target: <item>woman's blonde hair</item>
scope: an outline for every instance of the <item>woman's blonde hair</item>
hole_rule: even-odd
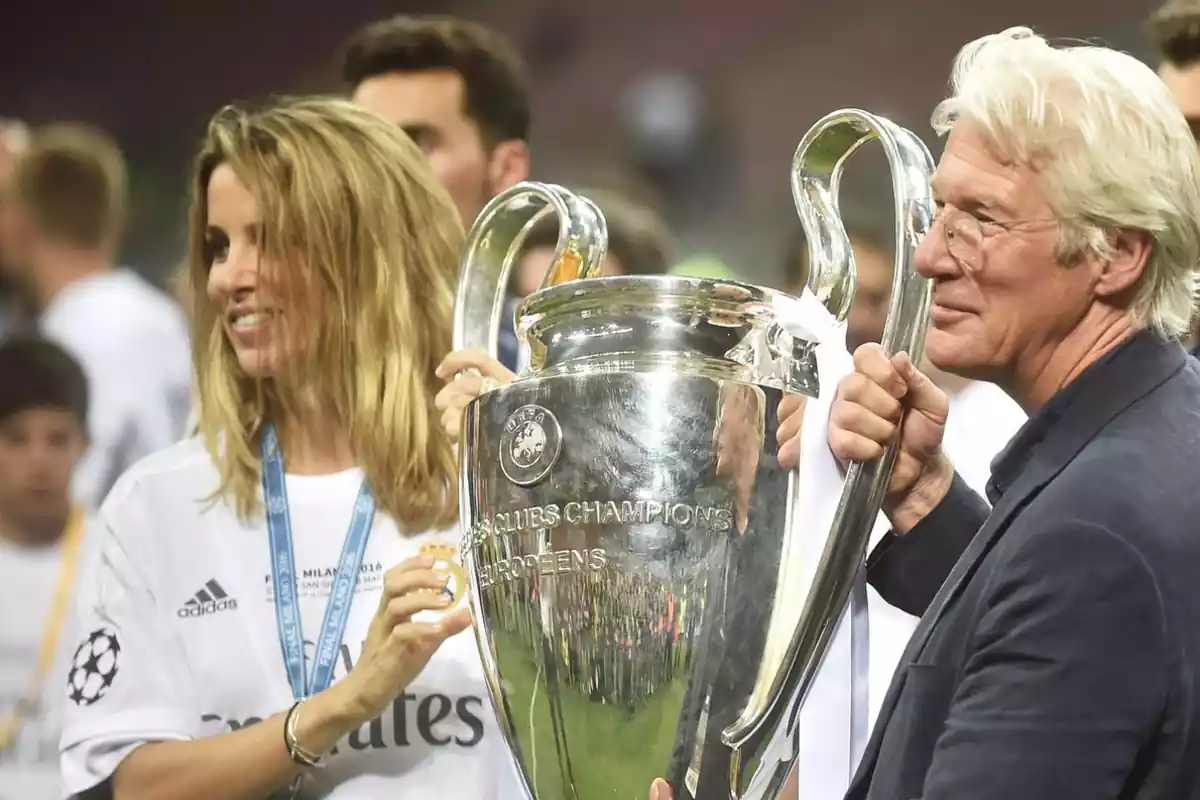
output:
[[[345,101],[326,99],[289,100],[258,112],[226,107],[211,120],[193,173],[188,262],[194,291],[193,350],[199,400],[199,430],[222,478],[216,496],[230,499],[243,518],[261,510],[259,438],[264,425],[292,404],[316,404],[345,423],[352,448],[381,509],[391,515],[402,529],[413,533],[449,523],[456,517],[456,463],[452,446],[434,410],[435,368],[451,346],[452,303],[463,231],[454,206],[416,146],[399,129]],[[207,301],[205,288],[212,259],[206,242],[208,183],[216,167],[227,164],[256,200],[262,221],[260,255],[272,295],[284,297],[285,380],[259,381],[243,373],[222,326],[224,312]]]

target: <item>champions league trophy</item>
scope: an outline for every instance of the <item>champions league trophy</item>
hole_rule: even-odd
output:
[[[550,213],[558,216],[559,242],[543,286],[517,309],[518,336],[529,346],[531,363],[511,385],[488,388],[466,408],[461,446],[462,557],[469,579],[477,639],[499,723],[530,797],[540,800],[642,800],[656,777],[667,779],[677,800],[776,798],[797,755],[797,714],[857,581],[894,456],[848,467],[835,513],[816,524],[799,501],[799,472],[780,468],[777,457],[778,405],[786,392],[816,399],[836,387],[821,376],[806,314],[845,319],[856,283],[852,253],[835,204],[844,161],[860,146],[878,138],[890,162],[897,223],[897,262],[883,347],[920,357],[930,288],[912,269],[914,251],[928,227],[932,159],[918,137],[889,121],[854,109],[828,115],[806,134],[795,153],[792,193],[811,244],[807,300],[732,281],[663,276],[595,278],[606,253],[607,228],[596,206],[558,186],[525,182],[496,197],[480,214],[468,239],[455,311],[455,348],[482,347],[494,353],[509,270],[529,229]],[[820,559],[799,557],[799,542],[818,536]]]

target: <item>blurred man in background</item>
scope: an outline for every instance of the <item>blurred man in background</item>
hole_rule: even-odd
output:
[[[88,425],[92,442],[75,476],[75,499],[89,509],[97,507],[119,475],[136,460],[179,439],[189,407],[190,356],[185,318],[173,302],[130,269],[115,266],[126,216],[128,182],[124,160],[116,144],[105,134],[85,126],[59,125],[35,131],[25,154],[16,163],[4,233],[18,256],[10,266],[12,280],[37,311],[40,333],[66,348],[82,365],[90,386]]]
[[[72,642],[69,607],[75,589],[83,543],[94,538],[90,522],[70,498],[71,476],[87,445],[86,420],[89,393],[81,366],[59,347],[43,340],[21,336],[0,343],[0,793],[3,797],[56,800],[62,796],[58,762],[58,742],[61,729],[62,682],[72,655],[61,647],[62,642]]]
[[[528,144],[531,114],[528,81],[523,61],[506,37],[477,24],[452,17],[400,15],[368,25],[352,36],[345,48],[342,75],[351,90],[354,101],[402,128],[423,151],[457,206],[465,228],[469,229],[486,203],[496,195],[529,177],[531,161]],[[505,307],[500,336],[500,361],[515,370],[518,359],[511,300]]]
[[[1200,141],[1200,0],[1170,0],[1150,17],[1149,26],[1160,60],[1158,72],[1192,127],[1193,133]]]
[[[402,128],[422,150],[458,208],[464,227],[469,229],[486,203],[497,194],[530,177],[530,100],[525,64],[505,37],[478,24],[450,17],[400,15],[368,25],[353,36],[345,47],[343,78],[352,88],[353,100]],[[501,325],[500,361],[515,370],[518,358],[510,302]]]

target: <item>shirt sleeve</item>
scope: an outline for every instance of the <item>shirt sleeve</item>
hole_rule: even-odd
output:
[[[986,502],[967,485],[956,471],[950,490],[944,499],[907,533],[900,537],[889,531],[871,553],[867,563],[868,580],[886,602],[914,616],[923,615],[969,543],[987,519],[990,509]]]
[[[71,794],[82,792],[108,779],[131,751],[145,742],[190,739],[200,735],[193,682],[181,644],[168,624],[148,576],[155,574],[154,530],[147,524],[149,515],[138,509],[119,483],[113,494],[126,496],[107,503],[100,513],[99,542],[88,558],[76,602],[76,640],[65,678],[64,729],[60,745],[64,786]]]

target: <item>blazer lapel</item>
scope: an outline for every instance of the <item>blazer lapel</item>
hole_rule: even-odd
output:
[[[1116,416],[1174,375],[1185,364],[1185,352],[1177,345],[1142,332],[1116,353],[1107,371],[1115,374],[1100,387],[1082,386],[1071,405],[1039,444],[1032,449],[1029,461],[1015,482],[999,499],[985,523],[975,535],[935,597],[909,641],[886,693],[869,740],[846,797],[865,798],[879,754],[883,733],[894,711],[904,684],[908,666],[920,657],[936,625],[1014,517]],[[1085,374],[1080,380],[1098,377]]]

